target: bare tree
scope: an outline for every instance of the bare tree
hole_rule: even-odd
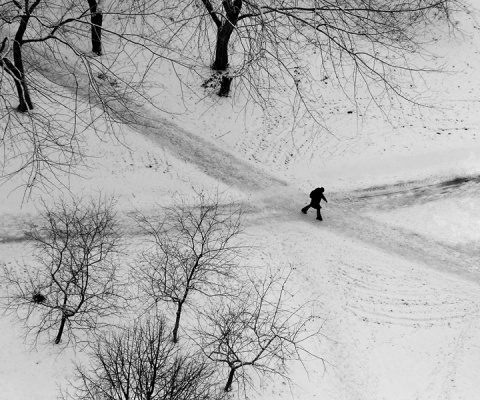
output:
[[[320,334],[320,328],[317,324],[317,317],[307,307],[313,305],[312,301],[295,306],[291,305],[293,296],[286,289],[290,274],[284,277],[278,272],[269,271],[262,277],[250,276],[249,282],[243,284],[241,294],[237,297],[230,297],[225,301],[213,303],[211,308],[202,313],[196,333],[198,346],[203,354],[215,363],[225,364],[228,369],[228,377],[223,390],[230,391],[234,382],[238,380],[240,387],[245,388],[250,382],[248,369],[263,374],[277,374],[287,378],[288,362],[294,360],[303,361],[307,355],[318,358],[308,347],[308,341]]]
[[[429,31],[441,18],[450,23],[451,14],[462,7],[461,1],[453,0],[281,0],[277,1],[257,0],[202,0],[200,7],[196,1],[184,0],[177,3],[177,13],[167,6],[163,7],[171,22],[165,22],[164,35],[171,37],[170,46],[178,43],[176,50],[180,52],[181,47],[191,52],[194,47],[214,71],[220,72],[222,77],[217,80],[221,86],[219,94],[224,95],[232,77],[238,78],[237,87],[265,107],[274,106],[275,97],[271,92],[278,89],[284,97],[286,88],[292,87],[294,96],[300,97],[294,106],[298,108],[308,108],[307,100],[311,85],[318,85],[317,81],[324,78],[331,82],[338,81],[340,88],[353,87],[352,91],[363,85],[371,88],[372,98],[396,96],[413,100],[399,73],[413,74],[429,70],[428,66],[416,64],[414,58],[421,62],[426,58],[426,52],[418,57],[428,40]],[[317,91],[317,101],[321,90],[321,85]],[[163,0],[166,5],[172,4],[167,0]],[[314,106],[309,106],[312,114]]]
[[[50,336],[56,331],[54,342],[58,345],[66,331],[69,339],[78,340],[78,331],[91,332],[103,326],[107,318],[117,314],[124,305],[124,297],[119,289],[119,281],[115,257],[119,250],[119,230],[112,207],[114,201],[105,199],[91,200],[84,205],[81,200],[74,199],[69,203],[63,199],[52,206],[45,205],[40,214],[41,220],[39,225],[31,223],[27,236],[33,245],[35,262],[30,265],[22,265],[20,270],[3,266],[2,279],[7,287],[7,293],[0,304],[5,310],[23,322],[28,332],[33,332],[36,342],[40,334],[45,333]]]
[[[77,366],[76,372],[77,382],[74,386],[73,394],[63,394],[63,399],[92,400],[102,399],[107,400],[211,400],[221,399],[221,394],[216,393],[214,382],[214,371],[206,362],[199,358],[184,354],[168,338],[169,334],[163,316],[149,316],[124,329],[101,337],[94,345],[91,354],[91,364],[89,368]]]
[[[146,38],[152,28],[151,24],[155,19],[155,10],[152,6],[156,3],[152,1],[139,2],[135,0],[110,2],[108,9],[104,9],[104,0],[91,0],[79,2],[68,0],[63,0],[53,3],[42,0],[28,0],[23,2],[7,1],[0,4],[0,18],[8,30],[0,31],[4,36],[2,40],[0,66],[11,76],[17,88],[17,94],[19,102],[18,111],[25,112],[34,108],[28,90],[28,85],[34,85],[34,79],[27,82],[24,61],[24,52],[27,52],[30,58],[34,46],[38,46],[37,57],[41,51],[56,53],[58,57],[48,61],[66,61],[59,52],[69,52],[78,57],[86,69],[85,74],[95,65],[102,64],[99,60],[93,61],[88,58],[80,45],[89,27],[93,54],[102,55],[102,31],[107,32],[109,36],[133,45],[138,45],[153,53],[159,48],[159,44],[152,39]],[[104,14],[109,16],[117,22],[106,30],[102,30]],[[137,31],[133,28],[140,21],[145,23]],[[94,82],[90,82],[91,86],[96,86]],[[145,40],[150,44],[145,46]],[[34,68],[33,64],[28,66]]]
[[[21,47],[24,43],[24,36],[29,22],[33,12],[40,1],[35,1],[30,7],[28,0],[25,4],[25,13],[21,16],[16,33],[14,37],[12,46],[13,56],[13,64],[8,57],[3,56],[0,60],[0,64],[4,69],[12,78],[15,84],[19,101],[18,111],[23,112],[33,109],[33,105],[26,82],[25,73]],[[4,37],[0,51],[4,55],[8,53],[10,43],[8,37]],[[18,3],[17,2],[18,7],[22,6]]]
[[[52,2],[42,0],[12,1],[0,2],[0,144],[5,156],[0,162],[0,178],[7,178],[22,173],[27,173],[26,184],[29,189],[41,182],[51,185],[61,173],[71,173],[82,161],[86,151],[83,141],[83,132],[92,130],[100,134],[118,132],[117,121],[132,123],[135,119],[134,102],[149,102],[144,89],[153,64],[164,58],[160,53],[164,43],[155,33],[156,1],[117,0],[106,3],[100,0],[79,1],[63,0]]]
[[[236,203],[223,204],[220,195],[209,197],[200,192],[193,205],[181,200],[171,207],[164,208],[165,216],[161,223],[152,223],[149,218],[137,214],[136,218],[143,230],[152,239],[152,246],[142,252],[139,262],[134,271],[142,291],[148,295],[153,305],[160,301],[174,303],[176,310],[172,341],[177,342],[182,313],[186,305],[194,306],[192,296],[199,294],[205,296],[223,296],[228,289],[228,285],[224,282],[237,276],[239,254],[241,247],[238,237],[241,232],[242,208]]]

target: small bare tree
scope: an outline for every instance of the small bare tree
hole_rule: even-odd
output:
[[[74,199],[69,203],[63,199],[51,206],[45,204],[40,214],[41,221],[39,226],[31,224],[27,236],[34,246],[34,258],[36,262],[32,265],[22,265],[22,270],[3,267],[2,280],[7,284],[7,293],[0,304],[7,312],[12,313],[25,324],[27,331],[35,333],[35,343],[40,334],[45,332],[49,335],[56,330],[54,342],[58,344],[67,330],[69,339],[78,339],[76,331],[91,331],[103,326],[102,320],[117,313],[123,305],[123,297],[119,293],[119,286],[115,256],[119,250],[119,230],[112,207],[112,200],[91,200],[84,205],[81,200]]]
[[[228,368],[228,377],[223,390],[230,391],[235,380],[244,388],[251,383],[247,369],[263,374],[274,374],[281,375],[287,379],[287,362],[293,360],[303,361],[306,355],[319,358],[306,347],[307,341],[320,333],[320,327],[311,328],[309,324],[317,319],[312,313],[306,313],[309,302],[301,304],[295,308],[287,306],[291,301],[291,295],[286,288],[290,274],[283,278],[279,272],[268,271],[264,278],[251,276],[249,282],[244,284],[240,296],[228,298],[228,301],[218,302],[200,316],[196,331],[197,343],[202,353],[213,362],[225,364]]]
[[[220,195],[209,197],[200,192],[196,202],[193,206],[183,200],[171,207],[164,208],[165,216],[161,223],[155,225],[147,217],[140,215],[135,217],[145,233],[152,238],[152,246],[143,251],[134,272],[138,279],[142,291],[150,297],[155,305],[159,301],[166,301],[174,304],[176,308],[175,324],[173,330],[173,341],[177,342],[181,316],[185,305],[189,303],[194,293],[209,296],[224,295],[227,287],[223,281],[235,278],[238,266],[238,259],[241,246],[237,239],[241,231],[242,208],[236,203],[222,204]]]
[[[123,330],[106,335],[96,342],[91,353],[91,366],[87,369],[78,365],[76,370],[77,380],[72,394],[63,394],[63,399],[92,400],[102,399],[107,400],[211,400],[220,399],[221,395],[214,385],[214,371],[205,361],[197,357],[182,354],[172,341],[168,339],[169,335],[164,317],[149,316]]]

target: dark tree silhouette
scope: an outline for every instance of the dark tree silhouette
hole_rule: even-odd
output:
[[[397,84],[395,69],[416,71],[425,69],[415,65],[409,55],[419,52],[427,40],[425,33],[441,17],[449,21],[453,11],[462,8],[461,2],[456,0],[331,0],[302,1],[282,0],[272,2],[267,0],[201,0],[202,8],[195,3],[186,0],[177,2],[176,13],[169,7],[164,8],[171,22],[165,23],[164,36],[171,30],[171,44],[182,41],[175,50],[180,51],[180,46],[190,51],[194,44],[199,45],[199,53],[209,55],[212,69],[242,79],[250,94],[260,91],[264,97],[268,97],[262,88],[269,90],[282,83],[287,75],[293,85],[296,79],[294,69],[303,69],[302,73],[309,75],[310,71],[302,65],[302,57],[312,59],[317,53],[322,64],[311,67],[324,69],[324,75],[335,77],[344,84],[354,75],[356,84],[366,83],[381,85],[390,92],[404,97],[406,92]],[[276,71],[284,71],[283,76],[277,76]],[[185,28],[185,35],[181,36],[181,30]]]
[[[67,331],[69,339],[78,340],[80,332],[90,333],[108,323],[108,317],[115,315],[124,307],[124,296],[119,286],[115,256],[119,249],[119,234],[112,201],[102,200],[91,200],[84,205],[78,198],[69,203],[63,199],[52,206],[44,205],[39,226],[32,223],[27,235],[35,250],[34,257],[35,262],[31,265],[23,265],[21,269],[9,269],[4,266],[2,272],[2,280],[7,286],[7,294],[2,300],[2,307],[24,323],[28,332],[33,332],[36,342],[40,334],[45,333],[51,337],[54,331],[54,344],[59,344]]]
[[[238,381],[241,387],[245,387],[250,381],[248,370],[263,374],[275,374],[287,377],[288,362],[292,360],[302,360],[307,356],[321,358],[310,351],[307,342],[320,334],[320,327],[316,326],[317,317],[307,311],[307,306],[312,306],[310,302],[296,306],[289,305],[292,296],[287,290],[287,285],[290,275],[283,277],[278,272],[268,271],[264,277],[251,275],[249,281],[244,283],[238,296],[229,298],[224,301],[216,302],[201,315],[196,333],[198,346],[206,357],[215,363],[224,364],[228,367],[227,379],[224,387],[224,391],[230,391],[234,382]]]
[[[175,321],[173,331],[173,341],[178,342],[181,317],[186,305],[195,308],[195,294],[206,296],[224,296],[229,289],[225,281],[236,277],[239,262],[240,244],[238,237],[241,232],[242,211],[240,206],[234,203],[223,204],[219,195],[209,197],[203,194],[199,194],[194,204],[188,204],[185,200],[177,202],[173,207],[164,208],[165,216],[161,223],[154,224],[145,216],[137,215],[136,219],[144,231],[152,239],[152,246],[142,252],[139,263],[135,267],[134,274],[138,279],[141,289],[150,298],[150,307],[161,300],[175,304]]]
[[[18,2],[12,2],[23,12],[20,16],[17,29],[12,42],[13,62],[8,58],[2,55],[0,59],[0,64],[4,69],[12,78],[16,87],[19,103],[17,110],[21,112],[25,112],[33,108],[33,104],[29,92],[25,74],[25,70],[22,53],[22,47],[28,40],[24,38],[30,20],[41,0],[37,0],[30,3],[29,1],[25,1],[23,5]],[[6,54],[9,49],[5,47],[9,42],[7,37],[3,39],[0,54]]]
[[[77,365],[76,373],[77,381],[72,392],[63,394],[63,399],[92,400],[104,399],[109,400],[219,400],[222,396],[217,392],[213,381],[214,373],[211,367],[198,357],[183,354],[168,338],[169,333],[164,318],[160,316],[149,316],[122,330],[115,331],[102,337],[94,344],[91,353],[91,364],[89,369]]]
[[[14,1],[0,1],[0,71],[4,72],[0,76],[0,143],[5,155],[0,161],[0,179],[21,174],[28,189],[41,184],[52,186],[63,179],[62,174],[70,174],[82,163],[86,150],[82,140],[84,131],[93,131],[99,135],[118,132],[114,127],[116,122],[133,122],[135,113],[131,107],[134,102],[148,102],[144,88],[152,65],[163,59],[161,52],[165,42],[154,32],[157,19],[155,10],[158,6],[155,1],[117,0],[106,2],[99,0],[78,1],[62,0],[52,2],[40,0]],[[94,57],[105,53],[106,46],[110,46],[114,57]],[[104,20],[107,16],[109,24],[105,27]],[[146,58],[145,64],[137,61]]]
[[[102,5],[102,0],[88,0],[89,7],[91,15],[90,14],[91,26],[91,32],[92,52],[98,56],[102,55],[102,42],[101,38],[103,19],[103,15],[101,7]]]

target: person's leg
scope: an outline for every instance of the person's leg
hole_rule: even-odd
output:
[[[305,214],[307,214],[307,212],[310,207],[310,205],[305,206],[304,209],[303,207],[301,211]]]
[[[321,220],[323,220],[321,215],[320,208],[321,207],[317,208],[317,220],[323,221]]]

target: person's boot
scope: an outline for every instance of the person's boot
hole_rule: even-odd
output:
[[[308,208],[305,207],[300,210],[305,214],[307,214],[307,212]]]
[[[316,219],[320,221],[323,221],[322,217],[317,217]]]

